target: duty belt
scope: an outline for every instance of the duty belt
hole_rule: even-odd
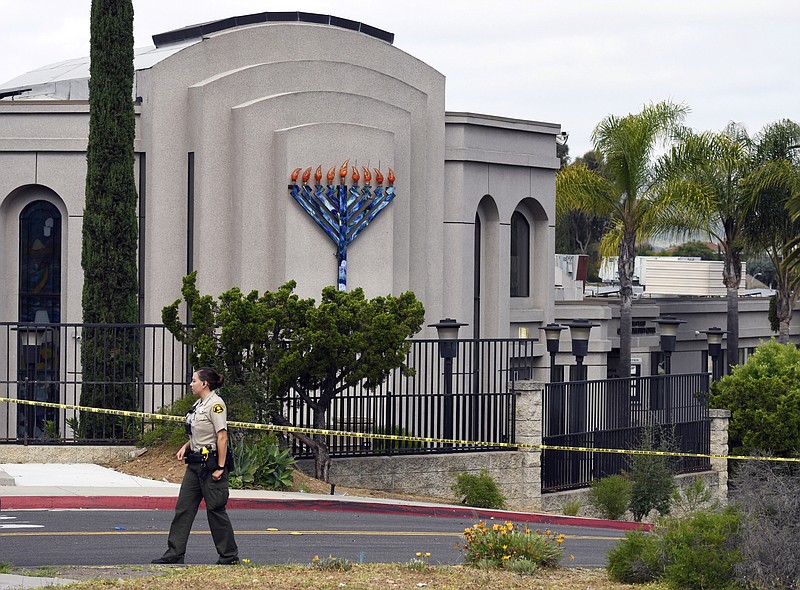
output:
[[[206,446],[202,447],[200,451],[189,451],[184,455],[184,459],[186,463],[205,463],[211,457],[216,457],[216,449]]]

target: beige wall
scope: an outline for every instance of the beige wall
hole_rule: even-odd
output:
[[[517,336],[522,325],[533,335],[552,313],[555,141],[559,125],[444,111],[445,79],[441,73],[384,41],[346,29],[306,23],[270,23],[218,32],[186,46],[136,75],[137,111],[136,152],[146,155],[144,239],[145,322],[159,322],[162,307],[178,297],[181,277],[187,272],[188,153],[194,153],[194,263],[201,291],[218,294],[236,284],[246,291],[272,289],[295,278],[300,296],[315,297],[337,278],[336,246],[288,194],[289,175],[294,168],[339,166],[345,161],[396,172],[396,198],[348,248],[348,287],[362,286],[369,296],[413,290],[427,308],[426,325],[448,316],[472,324],[474,218],[479,208],[484,222],[481,336]],[[16,320],[16,214],[37,193],[21,189],[32,184],[51,191],[64,216],[63,321],[80,321],[80,227],[83,206],[88,113],[86,101],[0,101],[0,187],[0,240],[8,254],[1,273],[0,318]],[[509,298],[510,216],[522,210],[532,227],[531,297]],[[435,330],[426,327],[422,336],[435,337]]]
[[[162,307],[175,299],[186,267],[186,202],[187,152],[195,152],[195,229],[194,258],[201,290],[217,294],[235,284],[245,289],[274,289],[287,280],[296,279],[300,295],[318,297],[323,286],[336,283],[335,245],[287,193],[288,176],[295,167],[339,166],[348,158],[355,165],[395,169],[397,197],[348,248],[348,287],[362,286],[370,296],[413,289],[434,314],[441,306],[441,264],[425,253],[441,250],[440,216],[444,143],[444,76],[387,43],[353,31],[311,24],[275,23],[224,31],[183,50],[152,68],[143,87],[143,143],[148,155],[148,257],[146,319],[157,322]]]

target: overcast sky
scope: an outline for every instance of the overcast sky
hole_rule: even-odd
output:
[[[470,111],[560,124],[569,134],[570,154],[575,158],[591,148],[590,135],[595,125],[608,113],[622,115],[639,110],[644,103],[669,99],[690,106],[689,125],[698,130],[718,130],[731,120],[744,123],[751,132],[783,117],[800,121],[800,67],[798,31],[800,24],[799,0],[490,0],[402,0],[276,1],[228,0],[134,0],[136,47],[150,46],[152,34],[221,18],[259,12],[296,10],[330,14],[359,21],[395,33],[395,45],[441,71],[447,77],[447,110]],[[45,64],[88,55],[90,0],[0,0],[0,83]]]

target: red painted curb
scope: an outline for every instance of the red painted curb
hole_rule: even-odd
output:
[[[552,526],[576,526],[590,528],[616,530],[652,530],[652,525],[639,523],[557,515],[447,506],[427,506],[360,501],[269,499],[230,498],[227,505],[228,509],[301,510],[332,512],[352,512],[378,514],[396,514],[412,516],[429,516],[443,518],[456,518],[472,520],[500,520]],[[90,509],[174,510],[176,497],[120,496],[0,496],[0,509]]]

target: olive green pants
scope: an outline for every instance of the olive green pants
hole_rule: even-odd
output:
[[[224,563],[238,559],[238,548],[235,541],[233,529],[225,507],[229,496],[227,469],[219,481],[214,481],[210,473],[206,471],[204,464],[194,463],[188,465],[181,486],[168,538],[168,551],[163,555],[165,559],[176,560],[184,557],[188,539],[201,499],[205,500],[208,521],[213,540],[219,555],[219,561]]]

